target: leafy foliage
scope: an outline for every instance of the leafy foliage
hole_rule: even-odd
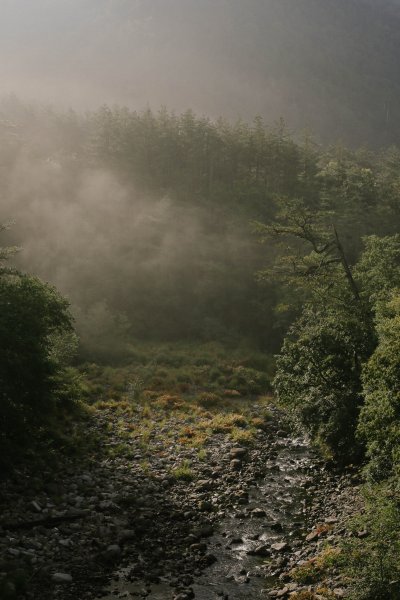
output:
[[[381,237],[374,235],[363,238],[364,250],[355,268],[355,276],[361,281],[364,294],[369,302],[380,309],[380,301],[385,302],[395,289],[400,287],[400,235],[396,234],[392,236],[385,236]]]
[[[280,355],[277,361],[277,372],[274,383],[280,401],[289,408],[295,419],[308,430],[329,455],[334,455],[337,459],[345,461],[359,456],[360,449],[355,440],[355,431],[359,412],[362,401],[360,376],[361,358],[369,352],[369,336],[362,323],[353,315],[338,314],[338,312],[307,307],[286,338]]]
[[[392,485],[385,485],[369,487],[364,489],[365,501],[365,510],[363,515],[354,519],[352,524],[354,531],[366,531],[368,535],[362,539],[354,538],[343,545],[343,554],[342,561],[345,566],[344,570],[351,581],[351,600],[398,600],[400,592],[400,571],[398,558],[400,554],[400,511],[399,498]]]
[[[364,238],[364,250],[358,263],[353,267],[349,261],[333,221],[334,214],[314,211],[303,202],[284,202],[275,224],[258,226],[263,236],[274,236],[285,248],[274,271],[286,284],[299,291],[308,304],[286,338],[278,361],[275,386],[279,396],[304,427],[337,458],[348,460],[357,456],[360,450],[355,437],[361,407],[366,399],[366,406],[362,413],[358,438],[367,443],[369,456],[381,457],[378,468],[384,476],[383,464],[389,465],[398,458],[397,439],[399,431],[397,409],[397,391],[399,383],[395,377],[398,352],[396,319],[379,321],[379,314],[388,310],[385,300],[400,283],[400,245],[398,235],[382,237],[374,236]],[[361,379],[362,366],[370,359],[364,374],[364,390]],[[376,334],[380,337],[380,344],[370,360],[376,344]],[[378,326],[376,329],[373,319],[373,313],[378,313]],[[282,271],[282,264],[291,268]]]
[[[57,378],[60,366],[53,351],[52,335],[71,331],[71,321],[67,310],[68,304],[54,289],[35,278],[23,275],[7,275],[0,278],[0,391],[1,404],[0,413],[0,432],[3,440],[27,433],[34,423],[40,424],[56,400],[58,387]]]
[[[382,305],[377,318],[377,327],[379,342],[377,348],[364,367],[363,376],[363,386],[365,398],[365,404],[361,412],[358,429],[359,437],[365,441],[369,460],[368,471],[373,478],[378,480],[394,474],[399,477],[400,455],[400,308],[400,295],[396,292],[387,304]]]
[[[7,462],[7,451],[13,448],[15,453],[17,445],[34,447],[34,440],[60,405],[70,400],[79,393],[76,375],[65,367],[76,352],[77,341],[72,329],[72,323],[68,308],[68,303],[54,288],[35,277],[20,273],[15,269],[2,264],[16,251],[12,248],[0,249],[0,449],[2,458]]]

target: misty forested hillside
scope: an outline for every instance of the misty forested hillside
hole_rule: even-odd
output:
[[[13,245],[23,246],[16,263],[49,281],[70,298],[83,344],[92,347],[98,358],[123,352],[128,337],[162,340],[250,338],[263,349],[277,351],[298,299],[286,299],[279,283],[267,277],[261,285],[257,274],[271,266],[279,249],[260,243],[256,222],[269,223],[276,216],[282,197],[289,202],[302,197],[310,209],[331,211],[352,264],[357,260],[362,246],[362,237],[370,233],[391,234],[398,230],[398,151],[392,148],[377,155],[336,148],[327,151],[320,148],[308,137],[296,144],[282,124],[269,128],[258,118],[251,124],[208,120],[187,112],[179,116],[164,110],[157,113],[104,108],[87,115],[29,108],[12,99],[2,104],[1,154],[3,215],[17,222],[4,239]]]
[[[353,146],[367,144],[376,147],[395,142],[400,130],[400,114],[397,100],[400,88],[400,78],[398,69],[400,4],[391,0],[252,0],[190,0],[102,1],[74,2],[62,0],[55,3],[44,0],[26,7],[22,0],[3,3],[0,31],[2,55],[0,69],[4,92],[17,92],[28,98],[85,108],[98,106],[99,100],[141,109],[148,103],[155,111],[161,105],[181,111],[191,108],[197,113],[216,118],[222,115],[234,121],[239,117],[249,120],[259,113],[269,122],[283,117],[292,129],[299,131],[309,128],[321,140],[327,143],[340,139]]]
[[[0,284],[0,600],[94,600],[126,597],[153,600],[253,600],[264,596],[297,600],[400,600],[400,214],[400,0],[37,0],[4,0],[0,13]]]

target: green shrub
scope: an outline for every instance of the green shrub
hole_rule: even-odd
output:
[[[360,445],[356,442],[355,433],[362,397],[360,373],[362,358],[369,353],[370,342],[368,332],[363,328],[362,321],[355,316],[339,314],[334,311],[306,308],[302,316],[292,328],[283,345],[281,353],[277,360],[277,372],[274,383],[279,399],[289,410],[294,418],[311,433],[314,439],[318,439],[337,459],[345,461],[354,460],[360,453]]]
[[[361,411],[358,432],[360,438],[365,442],[369,459],[368,472],[376,481],[394,474],[400,475],[400,329],[400,295],[395,295],[389,303],[381,306],[377,318],[378,322],[377,327],[379,342],[375,351],[364,368],[363,375],[363,383],[365,398],[365,404]]]
[[[68,395],[68,378],[64,378],[61,349],[63,345],[60,338],[72,330],[67,301],[61,297],[55,289],[36,278],[18,274],[0,276],[0,444],[3,445],[13,441],[27,439],[38,425],[42,424]],[[69,380],[75,384],[74,378],[70,373]],[[53,345],[57,339],[58,349]],[[71,343],[70,339],[65,346]]]
[[[362,530],[367,532],[368,536],[361,539],[356,537],[343,544],[343,560],[345,574],[350,578],[352,591],[351,598],[355,600],[397,600],[400,596],[400,510],[399,497],[394,488],[389,484],[364,488],[365,504],[365,511],[363,515],[353,520],[352,526],[355,532]]]

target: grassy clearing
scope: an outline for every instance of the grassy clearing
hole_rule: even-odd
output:
[[[149,392],[172,395],[197,397],[197,402],[207,408],[218,403],[221,397],[235,397],[268,394],[271,390],[271,378],[273,370],[273,361],[269,356],[243,348],[227,351],[222,345],[215,343],[200,345],[178,344],[142,344],[140,350],[135,353],[134,358],[130,364],[122,367],[104,367],[93,364],[85,365],[81,368],[85,375],[86,394],[90,400],[117,400],[128,397],[134,402],[143,396],[148,397]]]
[[[145,345],[136,354],[136,358],[132,364],[119,367],[104,367],[94,364],[83,365],[81,369],[83,384],[89,409],[105,416],[110,415],[111,419],[105,419],[105,428],[119,438],[120,444],[109,447],[107,451],[111,456],[124,456],[123,445],[128,445],[133,441],[143,451],[149,453],[178,444],[183,447],[197,449],[200,453],[213,435],[225,435],[237,444],[253,444],[258,430],[267,427],[270,416],[267,405],[271,402],[270,389],[272,363],[268,356],[246,350],[228,351],[218,344],[208,344],[201,346],[177,344],[173,345]],[[255,417],[251,407],[255,401],[263,407]]]

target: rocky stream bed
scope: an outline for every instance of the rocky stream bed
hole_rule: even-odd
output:
[[[201,456],[197,449],[172,443],[166,451],[161,442],[157,453],[157,426],[153,432],[153,450],[150,456],[134,439],[130,441],[130,455],[111,456],[101,452],[80,470],[67,458],[56,472],[48,470],[34,477],[21,472],[3,486],[1,501],[0,546],[0,569],[3,579],[3,597],[42,600],[110,600],[118,598],[147,598],[151,600],[225,599],[234,600],[267,597],[286,598],[304,589],[315,589],[322,584],[304,585],[291,579],[290,570],[315,556],[327,540],[333,545],[348,534],[345,521],[357,504],[357,476],[350,473],[338,475],[328,471],[302,438],[292,436],[282,423],[279,412],[273,409],[270,421],[257,431],[255,443],[250,446],[239,446],[222,433],[210,437]],[[107,424],[115,417],[109,410],[95,416],[93,427],[102,432],[104,443],[112,446],[118,443]],[[345,583],[335,573],[322,583],[336,598],[346,597]],[[190,460],[191,476],[186,479],[173,476],[174,468]],[[18,593],[18,572],[24,581]]]

